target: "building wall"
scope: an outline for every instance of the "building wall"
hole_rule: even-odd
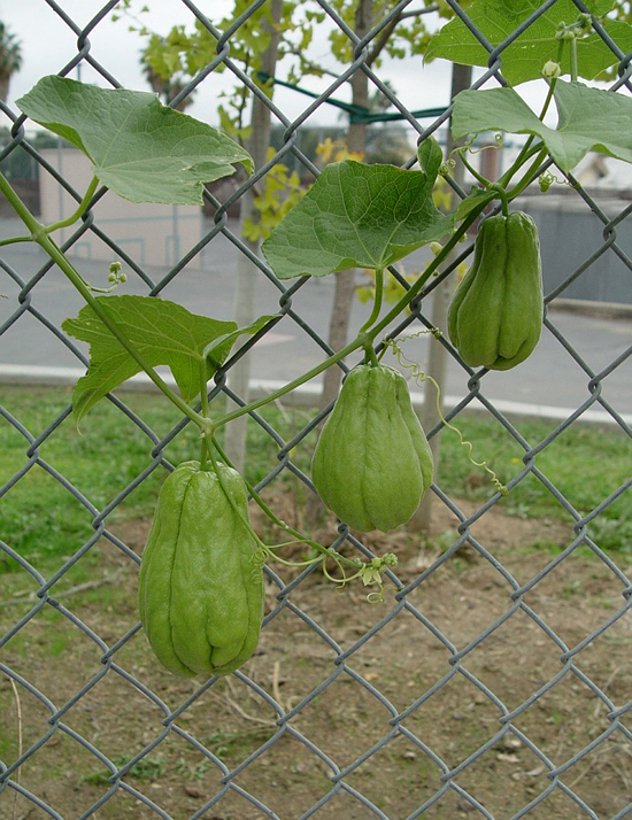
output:
[[[108,191],[93,209],[96,227],[101,230],[140,265],[171,266],[202,238],[202,207],[131,203]],[[82,196],[86,190],[91,178],[90,161],[78,149],[46,149],[41,152],[45,160]],[[46,225],[70,216],[78,204],[52,175],[42,168],[40,174],[41,219]],[[112,262],[117,258],[115,251],[92,231],[87,231],[68,252],[71,256]],[[75,232],[76,227],[59,230],[54,236],[61,244]]]
[[[604,234],[605,225],[590,209],[586,204],[574,197],[547,195],[524,199],[521,203],[521,208],[532,215],[537,225],[540,236],[545,292],[549,293],[562,283],[607,243]],[[559,294],[559,298],[630,304],[630,269],[612,249],[605,249],[590,265]],[[632,225],[628,219],[616,224],[616,245],[628,259],[632,257]],[[626,201],[599,197],[595,200],[598,207],[609,219],[613,219],[625,209]]]

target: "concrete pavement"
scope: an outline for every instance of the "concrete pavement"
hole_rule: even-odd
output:
[[[601,384],[602,395],[618,412],[627,416],[632,413],[632,320],[553,310],[548,314],[556,332],[545,329],[537,349],[527,361],[511,371],[486,374],[480,390],[489,398],[525,412],[563,416],[581,404],[590,394],[590,377],[556,334],[572,346],[594,374],[604,374]],[[0,258],[9,268],[0,269],[0,300],[0,328],[6,328],[0,339],[0,380],[44,378],[51,368],[70,368],[69,379],[84,368],[76,356],[38,318],[39,314],[57,328],[64,318],[76,314],[84,302],[60,271],[53,267],[27,295],[34,314],[25,310],[14,322],[10,321],[20,310],[20,286],[13,281],[9,269],[28,283],[46,261],[42,253],[29,243],[0,248]],[[192,311],[221,319],[231,319],[235,314],[234,298],[237,253],[229,241],[218,235],[204,251],[203,268],[185,268],[161,293],[161,297],[179,302]],[[289,315],[251,351],[252,377],[262,383],[287,383],[322,360],[323,351]],[[292,296],[292,309],[322,337],[326,338],[333,295],[334,277],[311,280]],[[256,289],[257,314],[276,313],[281,292],[262,275],[258,275]],[[468,374],[454,361],[449,361],[445,393],[452,402],[467,392]],[[105,285],[108,263],[74,259],[83,276],[94,285]],[[424,368],[431,339],[428,335],[405,342],[405,354]],[[147,293],[146,285],[130,272],[128,282],[117,291],[121,293]],[[368,314],[369,306],[356,301],[353,306],[352,327],[356,332]],[[422,249],[404,261],[407,272],[422,268],[425,253]],[[160,280],[167,269],[147,269],[154,282]],[[0,223],[0,234],[7,235],[13,226]]]

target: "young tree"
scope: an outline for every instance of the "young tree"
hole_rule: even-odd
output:
[[[416,54],[422,54],[429,37],[429,32],[425,23],[425,15],[434,12],[450,17],[451,12],[445,3],[423,0],[422,6],[413,10],[402,9],[389,20],[369,43],[364,66],[369,69],[379,66],[383,54],[399,59]],[[384,0],[336,0],[332,4],[342,19],[360,41],[364,39],[374,26],[391,12],[393,4]],[[335,294],[330,322],[328,343],[335,350],[341,349],[347,341],[351,310],[355,291],[356,272],[352,270],[336,274]],[[369,79],[364,70],[360,69],[351,76],[352,105],[368,111],[370,95]],[[367,123],[355,120],[349,126],[347,142],[350,153],[365,155],[367,146]],[[349,62],[353,55],[353,43],[341,28],[335,28],[330,38],[333,54],[342,62]],[[335,399],[340,385],[341,371],[337,368],[331,368],[324,376],[321,406],[326,406]]]
[[[302,77],[324,75],[327,70],[306,58],[306,51],[313,37],[314,27],[323,22],[324,14],[317,4],[299,3],[294,0],[272,0],[248,16],[230,37],[230,59],[243,66],[251,78],[276,76],[279,62],[286,60],[291,64],[283,73],[295,84]],[[198,19],[193,32],[187,33],[184,26],[176,26],[165,36],[151,35],[143,56],[154,84],[187,75],[193,77],[216,57],[217,41]],[[402,9],[389,20],[369,43],[364,65],[367,69],[377,68],[385,54],[397,58],[422,53],[430,35],[424,19],[432,12],[451,17],[451,11],[444,1],[422,0],[422,6],[412,10]],[[245,143],[259,168],[266,160],[270,137],[270,112],[262,101],[253,96],[250,122],[245,121],[250,92],[241,82],[218,108],[222,128]],[[345,33],[344,28],[350,29],[358,40],[364,39],[378,23],[392,13],[392,4],[386,0],[334,0],[330,5],[345,25],[334,27],[330,35],[331,53],[344,65],[354,60],[355,39]],[[350,316],[356,288],[356,271],[346,271],[336,275],[335,293],[328,334],[328,344],[335,350],[345,345],[348,337]],[[244,256],[239,263],[237,280],[236,317],[241,325],[252,321],[254,280],[252,263]],[[259,238],[255,227],[260,217],[254,199],[265,183],[263,179],[256,190],[250,189],[241,200],[241,234],[254,254],[259,254]],[[370,83],[367,73],[360,67],[350,78],[351,102],[355,109],[369,112],[384,94]],[[347,150],[354,156],[365,157],[367,148],[367,122],[357,117],[347,126]],[[242,467],[245,456],[245,426],[236,423],[229,428],[227,446],[238,467]],[[236,391],[247,401],[249,377],[248,357],[244,357],[231,371],[231,382]],[[332,367],[324,376],[321,405],[325,406],[335,398],[340,385],[341,369]],[[217,25],[220,31],[225,30],[251,7],[247,0],[235,0],[232,13]],[[267,94],[272,95],[274,86],[271,82],[262,84]]]
[[[289,71],[301,73],[302,55],[312,39],[313,24],[324,17],[322,12],[304,11],[301,3],[271,0],[248,16],[230,38],[230,55],[232,60],[244,68],[251,78],[267,96],[272,97],[277,63],[285,57],[293,57],[294,67]],[[194,30],[188,34],[183,26],[176,26],[164,37],[151,34],[143,56],[155,88],[160,82],[169,83],[173,77],[195,76],[217,57],[217,40],[205,25],[196,19]],[[264,100],[251,93],[242,82],[233,91],[224,95],[218,111],[223,129],[243,143],[253,158],[256,169],[266,164],[270,145],[271,113]],[[256,266],[245,254],[240,254],[238,261],[234,316],[241,327],[254,321]],[[249,188],[240,199],[240,232],[242,240],[254,257],[260,254],[261,233],[256,229],[262,215],[255,200],[265,184],[263,180],[256,188]],[[246,454],[246,417],[231,424],[226,433],[226,448],[235,466],[243,471]],[[243,356],[231,369],[231,388],[245,401],[249,400],[250,360]],[[252,4],[244,0],[235,0],[232,12],[226,19],[216,24],[219,33],[230,28],[233,22],[247,12]],[[247,122],[247,109],[250,104],[250,118]],[[225,70],[221,63],[216,70]]]

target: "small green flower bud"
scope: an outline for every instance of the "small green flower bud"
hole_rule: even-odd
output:
[[[562,70],[560,64],[554,61],[550,60],[544,64],[542,71],[542,75],[547,79],[552,79],[560,77],[562,73]]]

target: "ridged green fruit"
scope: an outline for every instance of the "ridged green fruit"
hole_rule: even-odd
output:
[[[483,366],[495,370],[507,370],[524,361],[534,349],[540,337],[543,317],[543,304],[540,247],[536,225],[530,216],[522,212],[515,212],[507,216],[500,215],[487,218],[481,225],[476,239],[473,264],[457,288],[448,309],[448,334],[464,362],[473,367]]]
[[[202,470],[198,461],[181,463],[166,480],[160,491],[153,523],[141,561],[139,588],[140,617],[151,647],[162,664],[173,673],[184,677],[222,675],[234,671],[252,655],[258,642],[262,618],[263,596],[262,569],[253,559],[257,545],[248,523],[247,492],[243,479],[236,471],[223,465],[217,465],[221,483],[214,469]]]
[[[432,482],[433,467],[432,456],[422,427],[412,407],[406,380],[397,370],[381,365],[359,365],[347,375],[338,398],[318,440],[312,463],[312,481],[322,500],[343,522],[360,531],[380,530],[388,531],[407,522],[416,511],[424,494]]]

